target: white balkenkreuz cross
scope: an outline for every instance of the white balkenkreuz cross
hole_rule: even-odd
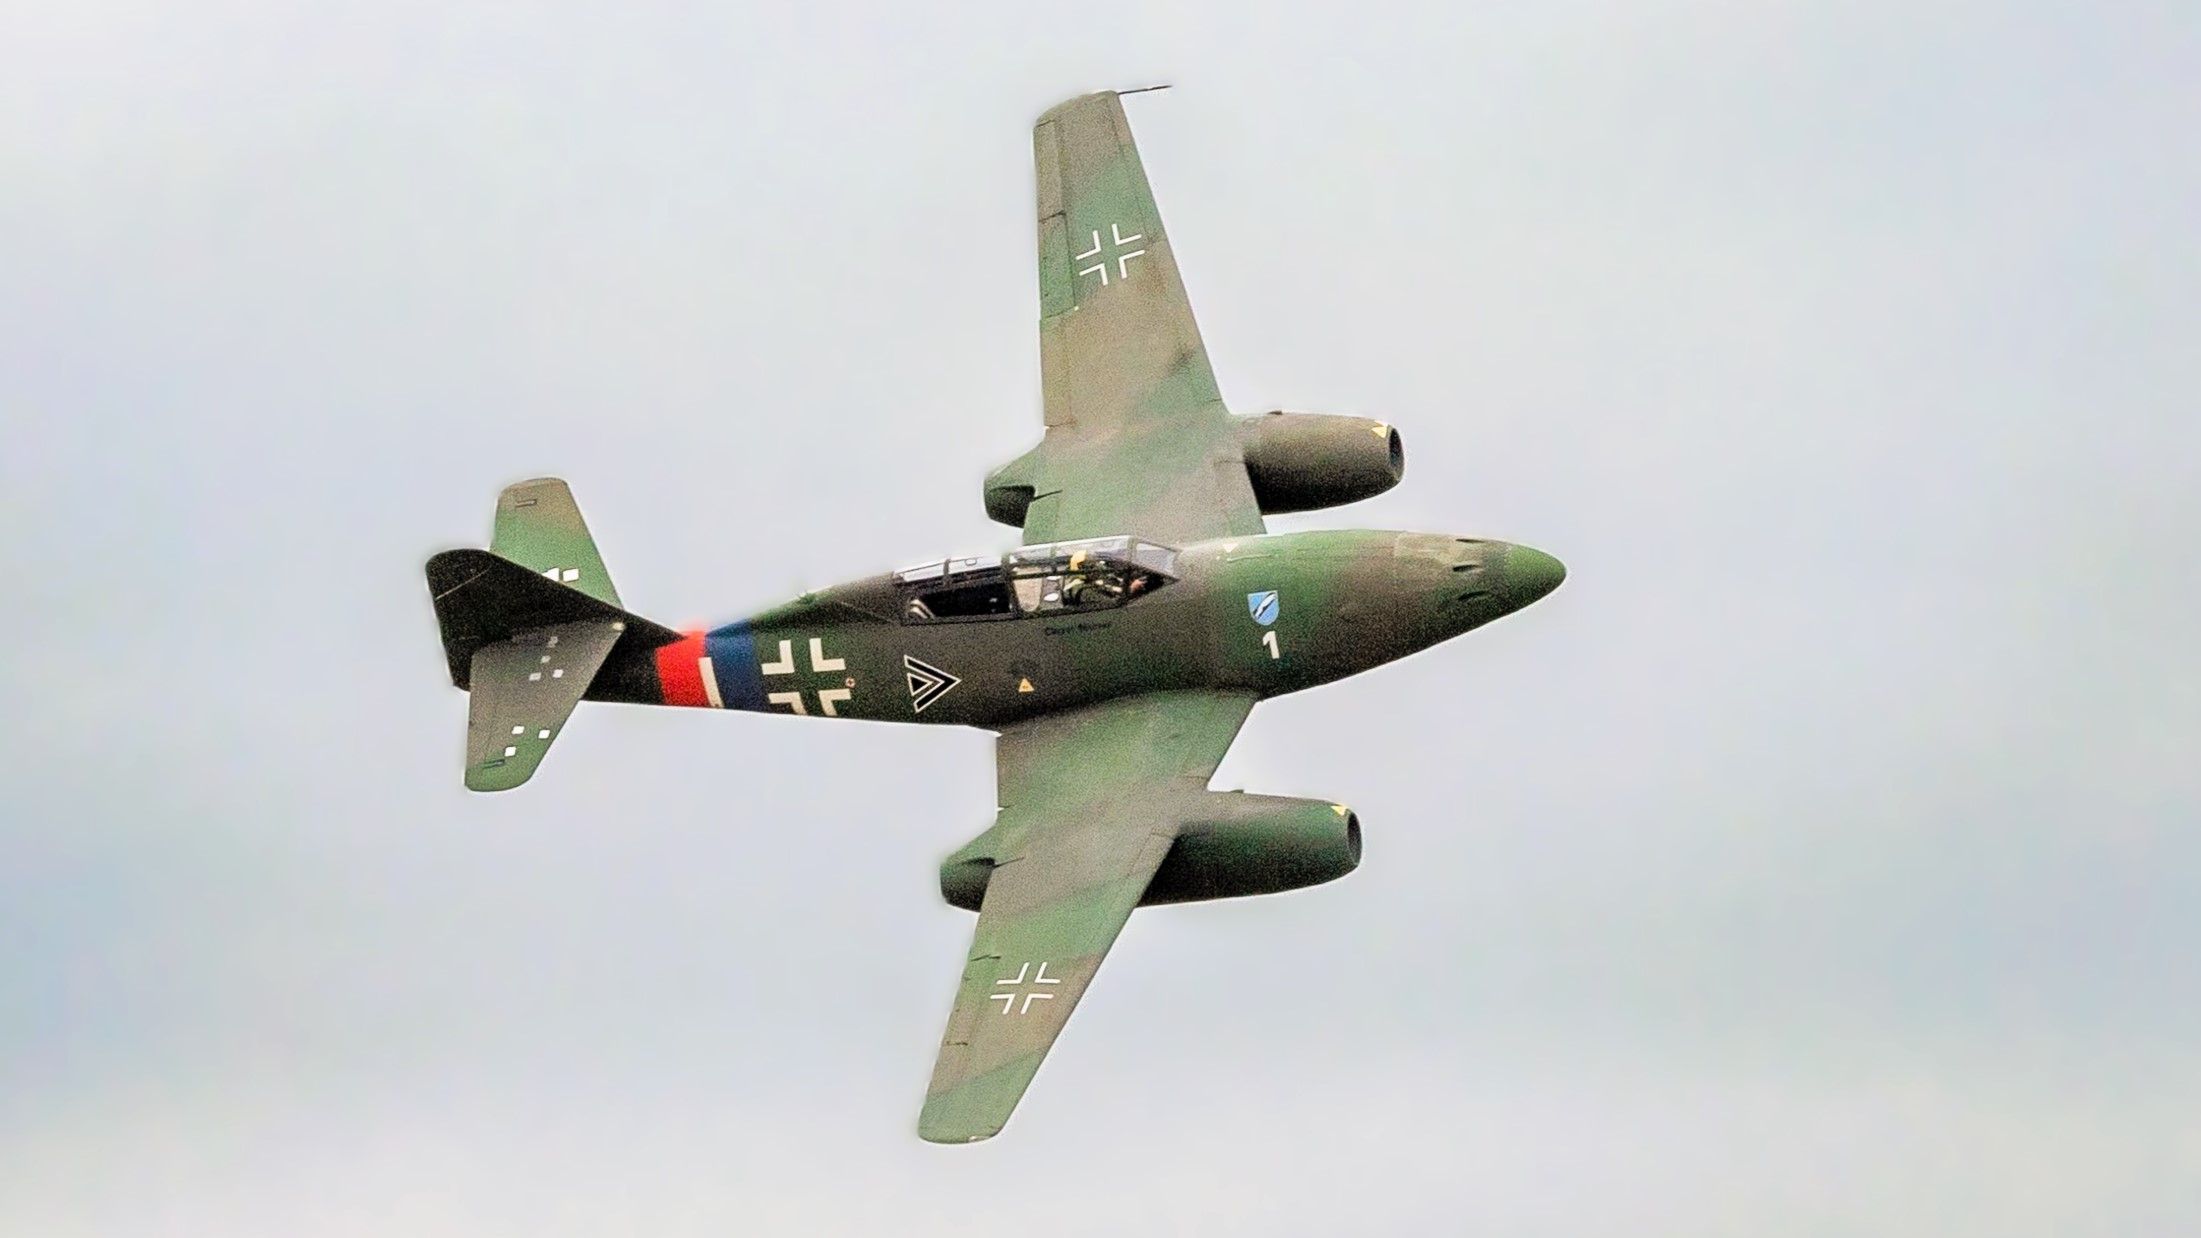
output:
[[[1112,223],[1109,229],[1114,241],[1105,246],[1097,229],[1091,232],[1092,248],[1075,256],[1077,261],[1083,262],[1089,259],[1096,259],[1092,264],[1076,271],[1079,276],[1098,273],[1102,286],[1108,285],[1110,281],[1108,265],[1111,259],[1116,263],[1116,278],[1127,278],[1127,268],[1130,260],[1144,254],[1146,250],[1142,248],[1125,252],[1124,247],[1143,240],[1143,233],[1135,233],[1128,236],[1122,234],[1119,224]],[[1113,249],[1111,254],[1102,257],[1103,248]]]
[[[1035,987],[1019,993],[1014,991],[992,993],[988,1000],[1001,1000],[1004,1004],[1002,1014],[1027,1013],[1035,1000],[1053,1000],[1054,993],[1040,991]],[[1004,978],[996,981],[995,988],[1013,990],[1026,983],[1027,974],[1032,971],[1032,964],[1026,961],[1014,978]],[[1046,976],[1047,962],[1038,963],[1037,972],[1029,982],[1034,986],[1060,984],[1060,978]],[[1016,1003],[1020,994],[1023,1000],[1021,1006]]]

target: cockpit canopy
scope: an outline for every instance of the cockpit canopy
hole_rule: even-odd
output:
[[[999,558],[956,558],[903,569],[893,575],[902,600],[900,614],[905,623],[946,622],[1089,611],[1115,607],[1173,582],[1176,550],[1125,536],[1026,546]]]

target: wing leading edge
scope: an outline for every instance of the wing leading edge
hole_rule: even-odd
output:
[[[920,1136],[933,1142],[958,1143],[986,1139],[1005,1124],[1169,850],[1255,701],[1253,694],[1194,691],[1127,698],[1020,724],[1001,733],[997,754],[1001,812],[994,826],[950,860],[990,862],[993,869],[920,1120]]]

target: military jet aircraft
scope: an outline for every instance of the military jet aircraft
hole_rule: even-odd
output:
[[[524,481],[501,493],[489,550],[451,550],[429,559],[426,571],[453,683],[471,692],[465,785],[480,792],[511,789],[528,780],[582,699],[978,727],[997,732],[998,815],[991,827],[945,859],[938,877],[946,901],[979,914],[918,1126],[927,1141],[982,1141],[1002,1128],[1135,907],[1286,891],[1342,877],[1361,859],[1360,821],[1344,805],[1206,788],[1255,703],[1387,663],[1523,608],[1561,583],[1561,563],[1528,546],[1446,534],[1336,530],[1267,534],[1263,515],[1334,507],[1386,491],[1401,479],[1405,457],[1397,430],[1364,417],[1286,413],[1234,416],[1222,402],[1118,94],[1076,97],[1043,114],[1034,127],[1044,434],[1037,446],[985,479],[986,513],[1024,534],[1018,550],[943,559],[817,591],[709,631],[674,631],[626,610],[564,481]]]

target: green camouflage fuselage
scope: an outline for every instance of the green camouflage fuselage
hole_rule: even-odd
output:
[[[1175,554],[1170,580],[1112,605],[1078,611],[915,620],[908,614],[912,588],[896,574],[881,574],[819,591],[710,632],[691,632],[678,643],[616,655],[587,695],[591,699],[773,711],[809,715],[998,728],[1026,718],[1130,694],[1192,688],[1227,688],[1276,695],[1334,680],[1408,655],[1512,612],[1548,593],[1564,575],[1557,561],[1535,550],[1498,541],[1428,534],[1332,530],[1236,537],[1195,544]]]

